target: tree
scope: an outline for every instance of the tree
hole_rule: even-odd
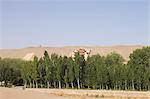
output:
[[[34,82],[35,80],[36,88],[38,88],[38,76],[39,78],[38,71],[38,58],[39,57],[35,56],[33,62],[33,69],[32,67],[33,71],[33,88],[34,86]]]
[[[122,78],[120,76],[121,72],[120,71],[123,65],[124,60],[122,56],[114,52],[113,52],[109,54],[108,54],[105,60],[106,65],[108,70],[109,78],[108,84],[107,82],[109,88],[119,89],[118,88],[120,89],[121,87],[121,82],[120,78]]]
[[[45,81],[46,72],[46,68],[44,63],[43,58],[40,58],[38,65],[38,69],[36,70],[38,70],[40,83],[41,88],[43,88],[43,84]]]
[[[84,85],[87,85],[89,89],[89,87],[95,88],[97,85],[97,80],[96,82],[97,78],[97,74],[95,62],[95,56],[90,56],[92,57],[88,57],[87,61],[88,61],[86,65],[85,73],[85,77],[84,81],[86,84]]]
[[[137,50],[133,51],[132,55],[131,53],[129,57],[131,59],[128,61],[128,65],[132,71],[130,72],[132,75],[132,81],[133,91],[135,88],[135,86],[137,90],[142,90],[144,86],[144,83],[148,84],[148,85],[144,87],[148,88],[150,87],[149,80],[145,78],[149,78],[148,73],[149,73],[150,63],[150,47],[144,47],[141,49],[135,49]]]
[[[65,84],[66,88],[70,87],[69,86],[69,83],[68,85],[69,81],[69,70],[70,66],[69,68],[70,64],[69,66],[69,60],[67,56],[64,56],[63,59],[63,65],[62,66],[63,72],[62,72]]]
[[[62,75],[62,64],[63,58],[60,56],[56,61],[56,68],[57,72],[56,75],[59,85],[59,89],[61,89],[61,85]]]
[[[22,67],[22,71],[21,74],[22,72],[22,77],[24,81],[24,86],[26,89],[28,81],[29,82],[29,86],[31,89],[32,85],[32,81],[35,81],[34,80],[36,75],[35,73],[37,72],[33,69],[35,68],[33,62],[31,61],[25,61]],[[34,84],[34,82],[33,82],[33,86]]]
[[[54,87],[55,88],[56,88],[57,76],[57,67],[58,55],[54,53],[52,54],[51,55],[51,62],[52,60],[51,73],[53,75],[51,75]]]
[[[47,51],[45,51],[44,54],[43,60],[44,58],[45,71],[46,73],[45,78],[47,82],[47,88],[51,87],[50,86],[51,74],[51,65],[52,65],[49,55]]]
[[[83,76],[84,69],[83,71],[85,64],[84,56],[80,55],[79,53],[75,53],[75,57],[74,60],[75,64],[74,68],[75,72],[75,77],[77,81],[78,89],[80,89],[80,83],[82,80]],[[80,80],[81,80],[81,81],[80,81]]]
[[[74,88],[74,83],[73,83],[75,79],[75,73],[74,68],[75,64],[73,60],[71,59],[73,58],[69,58],[68,61],[68,68],[69,66],[68,70],[69,82],[71,82],[71,87]]]
[[[96,67],[96,71],[97,83],[97,88],[99,86],[100,89],[104,89],[104,87],[107,83],[108,79],[108,74],[107,76],[108,73],[107,68],[105,64],[105,57],[104,56],[100,56],[98,53],[98,55],[94,55],[95,58],[94,59],[95,63],[94,61]]]
[[[3,80],[5,82],[5,86],[8,86],[9,83],[9,86],[13,84],[16,85],[16,84],[21,78],[21,73],[20,69],[22,62],[21,60],[17,59],[12,59],[7,58],[3,59],[0,59],[0,79],[1,83]]]

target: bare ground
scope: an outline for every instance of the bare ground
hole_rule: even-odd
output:
[[[65,98],[61,96],[57,96],[55,95],[42,92],[38,91],[30,90],[24,90],[20,88],[0,88],[0,99],[68,99],[70,98]]]
[[[99,99],[103,98],[108,99],[150,99],[150,92],[146,91],[145,92],[141,91],[120,91],[104,90],[88,90],[66,89],[27,89],[23,90],[22,88],[4,88],[0,87],[0,99]]]
[[[117,98],[122,99],[150,99],[150,92],[148,91],[122,91],[106,90],[89,90],[85,89],[87,90],[80,89],[82,90],[72,89],[39,89],[41,90],[37,89],[27,89],[30,90],[36,90],[41,92],[48,93],[59,96],[73,96],[74,98],[76,97],[78,99],[80,98],[85,99],[85,98],[88,99],[92,99],[90,98],[95,99],[95,98],[98,99],[96,98],[100,99],[103,98],[108,99],[112,98],[110,99],[119,99]]]

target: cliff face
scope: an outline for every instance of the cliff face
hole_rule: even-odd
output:
[[[64,55],[69,56],[70,56],[71,53],[75,50],[82,48],[91,50],[90,56],[91,55],[97,54],[104,55],[104,56],[112,52],[114,52],[118,53],[122,55],[126,61],[130,58],[129,57],[130,53],[131,53],[136,49],[142,48],[144,46],[134,45],[132,46],[74,46],[58,47],[32,47],[28,48],[14,49],[0,49],[0,57],[5,58],[22,58],[22,59],[27,55],[31,53],[35,53],[33,54],[39,57],[42,57],[45,50],[47,50],[49,54],[56,53],[56,54],[64,56]]]

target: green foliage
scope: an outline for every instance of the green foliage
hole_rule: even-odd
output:
[[[49,56],[47,51],[45,51],[44,54],[43,60],[45,68],[45,72],[46,72],[45,78],[47,81],[51,80],[51,69],[52,63]]]
[[[75,53],[74,64],[75,62],[74,67],[74,74],[77,81],[78,87],[79,89],[80,87],[80,83],[83,84],[83,81],[84,77],[83,79],[84,73],[85,61],[83,56],[79,55],[79,53]]]
[[[21,78],[21,70],[20,72],[23,62],[23,61],[19,59],[11,59],[5,58],[7,59],[0,59],[0,82],[4,81],[5,82],[5,86],[7,86],[9,83],[9,85],[13,84],[15,85],[20,82],[19,81]]]
[[[122,72],[121,71],[124,65],[123,64],[124,59],[123,58],[122,56],[114,52],[109,54],[108,54],[105,60],[105,63],[107,67],[108,73],[109,82],[107,82],[108,88],[111,89],[118,89],[119,88],[120,89],[122,83],[121,80],[122,77],[121,76]]]
[[[129,73],[131,77],[130,81],[132,78],[133,84],[132,86],[134,87],[133,90],[142,90],[143,88],[147,88],[145,89],[150,90],[150,79],[149,74],[150,76],[149,72],[150,74],[150,47],[145,47],[142,49],[138,49],[133,52],[130,56],[130,59],[127,65],[129,66],[130,73],[129,71]]]

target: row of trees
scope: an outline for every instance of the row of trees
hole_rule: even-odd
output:
[[[5,58],[7,59],[1,59],[0,57],[0,85],[3,85],[3,83],[6,87],[9,83],[9,85],[19,85],[23,83],[23,81],[21,77],[21,73],[22,65],[24,61],[23,61],[19,59],[11,59]]]
[[[63,57],[56,54],[51,54],[51,56],[49,56],[47,51],[44,52],[44,57],[38,59],[38,57],[34,57],[34,61],[25,61],[17,59],[0,59],[0,81],[3,82],[4,80],[6,87],[8,83],[9,84],[19,85],[24,84],[24,87],[37,88],[76,88],[80,89],[81,88],[102,89],[126,90],[150,90],[150,47],[143,47],[145,48],[135,50],[131,55],[130,53],[130,59],[127,64],[124,64],[124,60],[122,56],[114,52],[107,55],[108,56],[104,56],[98,55],[100,54],[90,56],[86,61],[85,61],[83,56],[79,55],[79,53],[76,53],[74,59],[70,58],[71,57],[63,56]]]

